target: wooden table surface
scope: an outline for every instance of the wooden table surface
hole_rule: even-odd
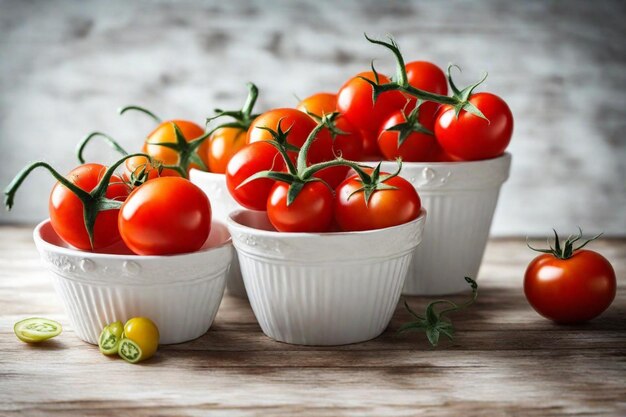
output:
[[[397,336],[394,331],[409,318],[400,305],[388,329],[381,337],[366,343],[340,347],[301,347],[275,342],[263,335],[247,302],[227,295],[209,333],[190,343],[161,347],[155,358],[136,366],[100,355],[98,349],[77,339],[32,244],[30,227],[0,227],[0,416],[192,416],[211,415],[276,416],[412,415],[489,416],[626,415],[626,240],[604,240],[590,245],[612,261],[619,278],[618,296],[608,311],[591,323],[574,326],[556,326],[538,316],[526,303],[521,287],[524,268],[533,255],[520,240],[490,240],[480,277],[479,302],[464,313],[452,317],[457,329],[456,341],[431,349],[422,333]],[[12,330],[15,321],[29,316],[45,316],[62,322],[64,334],[42,345],[30,346],[17,340]],[[410,304],[423,308],[427,298],[409,297]]]

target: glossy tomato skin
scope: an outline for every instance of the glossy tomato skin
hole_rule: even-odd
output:
[[[363,155],[361,160],[367,161],[371,161],[380,160],[383,155],[382,154],[378,145],[378,138],[379,132],[371,132],[362,130],[360,131],[363,142]]]
[[[452,157],[467,161],[489,159],[502,155],[510,142],[513,130],[513,117],[510,109],[504,100],[491,93],[478,93],[471,96],[469,101],[481,111],[488,120],[483,119],[461,109],[457,119],[454,109],[449,106],[444,106],[438,114],[435,125],[435,134],[440,145]]]
[[[168,255],[198,251],[203,245],[208,237],[211,226],[211,208],[209,200],[201,189],[186,179],[179,177],[160,177],[147,182],[133,191],[120,209],[118,225],[124,243],[135,253],[141,255]]]
[[[448,89],[447,79],[443,70],[433,63],[426,61],[414,61],[406,64],[407,79],[410,85],[416,88],[429,92],[441,95],[448,95]],[[435,116],[439,107],[439,103],[429,102],[424,102],[420,109],[420,113],[424,116],[423,125],[433,131],[435,120]],[[406,109],[407,115],[415,107],[417,99],[409,95],[409,102]]]
[[[280,232],[294,232],[321,233],[329,231],[333,218],[333,192],[325,185],[318,181],[306,183],[301,191],[291,205],[287,206],[287,195],[289,184],[282,182],[276,182],[269,195],[267,202],[268,217],[273,226]]]
[[[280,171],[285,170],[284,161],[274,146],[266,142],[262,141],[248,144],[244,147],[232,157],[227,166],[226,173],[226,181],[228,189],[232,197],[241,205],[246,208],[253,210],[266,210],[267,199],[273,186],[275,181],[267,178],[259,179],[253,181],[241,187],[238,186],[251,176],[261,171],[271,170]]]
[[[296,109],[288,108],[281,108],[271,110],[257,117],[251,125],[248,131],[248,143],[271,140],[273,136],[267,131],[258,127],[268,127],[277,132],[279,121],[283,132],[290,128],[287,140],[289,144],[293,145],[299,148],[303,145],[311,131],[318,125],[312,120],[310,116]],[[320,131],[310,148],[307,157],[307,162],[311,164],[328,160],[333,159],[332,148],[332,139],[327,131]],[[295,162],[297,152],[289,152]]]
[[[372,85],[358,77],[363,77],[373,81],[375,78],[372,71],[361,73],[347,81],[340,89],[337,96],[337,108],[354,126],[360,129],[377,135],[386,119],[396,110],[404,108],[408,100],[400,91],[389,91],[382,94],[377,98],[376,103],[373,103],[372,96]],[[389,78],[379,73],[379,83],[384,84],[390,82]]]
[[[57,182],[52,189],[49,200],[49,211],[52,227],[60,238],[71,246],[86,251],[91,251],[92,249],[84,222],[83,205],[79,198],[63,185]],[[117,225],[117,221],[119,210],[108,210],[99,212],[96,218],[94,229],[94,241],[93,250],[97,251],[112,245],[120,240],[120,236]],[[85,191],[90,192],[95,188],[107,169],[104,165],[89,163],[80,166],[71,171],[66,177],[73,183]],[[122,201],[126,199],[129,193],[129,188],[120,178],[114,175],[111,179],[106,194],[106,198]]]
[[[332,93],[317,93],[304,99],[303,99],[295,108],[305,113],[310,113],[321,116],[335,112],[337,108],[337,95]]]
[[[216,130],[209,139],[208,154],[208,167],[210,172],[217,173],[225,173],[227,165],[231,158],[241,149],[247,144],[247,131],[239,128],[229,127],[224,127]]]
[[[145,143],[144,151],[153,158],[161,162],[165,165],[176,165],[179,161],[179,155],[175,150],[156,144],[158,143],[176,143],[176,138],[175,131],[172,122],[178,126],[186,140],[188,142],[201,136],[205,133],[203,128],[195,123],[183,120],[170,120],[160,123],[147,137]],[[207,167],[209,166],[208,153],[209,143],[206,139],[197,150],[199,156]],[[191,163],[190,168],[202,168]],[[180,175],[175,171],[171,171],[169,175]]]
[[[524,281],[524,291],[527,299],[533,308],[541,315],[558,323],[576,323],[590,320],[598,316],[610,306],[616,294],[616,277],[613,268],[607,259],[593,251],[583,249],[575,252],[571,258],[564,260],[559,259],[551,254],[542,254],[535,258],[529,265],[526,271]]]
[[[437,149],[437,142],[434,135],[418,132],[412,132],[406,139],[402,145],[398,147],[399,132],[395,131],[387,130],[397,125],[407,121],[404,111],[397,111],[391,115],[385,124],[378,138],[378,146],[384,157],[388,160],[394,160],[400,157],[404,162],[426,162],[433,161],[436,155]],[[420,112],[418,116],[418,120],[423,126],[422,119],[432,117],[428,115],[423,116],[420,106]]]
[[[421,201],[414,187],[404,178],[397,176],[389,179],[383,183],[397,188],[390,190],[377,190],[372,195],[367,205],[365,201],[365,194],[361,191],[354,193],[363,186],[358,176],[354,175],[342,182],[336,190],[335,207],[335,218],[341,230],[346,231],[358,231],[378,229],[399,225],[416,219],[419,215],[421,207]],[[381,173],[381,176],[387,174]]]

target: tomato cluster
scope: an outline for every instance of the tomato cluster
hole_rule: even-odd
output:
[[[121,239],[132,252],[144,255],[174,254],[199,250],[210,232],[211,218],[210,202],[200,189],[187,180],[191,168],[223,173],[230,193],[239,204],[252,210],[265,210],[278,231],[293,232],[355,231],[393,226],[415,219],[420,212],[420,200],[413,186],[396,173],[391,174],[361,167],[359,161],[401,158],[405,161],[439,161],[484,159],[501,155],[510,140],[513,122],[509,108],[503,100],[490,93],[472,93],[480,82],[462,90],[457,89],[449,75],[432,63],[420,61],[405,64],[396,43],[367,39],[392,51],[397,59],[397,75],[394,81],[372,69],[350,78],[334,93],[317,93],[303,100],[294,108],[287,107],[272,109],[261,114],[252,113],[259,93],[257,87],[249,82],[247,99],[240,111],[217,110],[205,123],[210,129],[184,119],[163,120],[150,111],[138,106],[127,106],[119,112],[139,111],[150,117],[157,125],[135,149],[139,152],[129,154],[112,137],[100,132],[90,133],[78,146],[78,157],[82,164],[64,178],[46,163],[36,163],[26,168],[7,189],[7,206],[12,206],[14,193],[27,175],[38,166],[48,169],[58,180],[50,195],[49,208],[52,225],[60,237],[69,244],[80,249],[104,251]],[[83,154],[88,143],[95,137],[103,138],[124,156],[110,168],[96,163],[86,163]],[[119,165],[124,169],[119,176],[113,172]],[[448,96],[448,82],[453,94]]]

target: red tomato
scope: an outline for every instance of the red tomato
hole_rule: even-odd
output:
[[[208,155],[208,167],[210,172],[219,173],[225,173],[228,162],[237,152],[247,144],[247,131],[239,128],[231,127],[225,127],[216,130],[209,138]]]
[[[251,125],[248,131],[248,143],[271,140],[272,136],[269,132],[257,127],[267,127],[275,131],[278,131],[278,124],[280,120],[282,130],[285,131],[290,128],[287,140],[289,144],[293,145],[299,148],[303,145],[311,131],[316,127],[316,123],[306,114],[298,110],[290,108],[279,108],[267,112],[257,117]],[[308,163],[315,163],[334,159],[332,152],[332,139],[328,132],[322,131],[317,135],[314,143],[310,147],[307,157]],[[297,152],[290,152],[295,161]]]
[[[248,144],[233,156],[227,165],[226,174],[226,181],[229,192],[239,204],[249,209],[256,210],[266,210],[266,203],[271,189],[274,184],[274,180],[266,178],[255,180],[241,187],[238,186],[251,176],[261,171],[270,170],[280,171],[284,169],[284,162],[275,147],[268,143],[262,141]]]
[[[397,176],[384,181],[384,184],[397,188],[393,189],[375,190],[366,205],[365,193],[358,190],[364,186],[357,174],[353,175],[340,184],[336,190],[335,207],[335,218],[340,228],[345,231],[358,231],[384,228],[399,225],[417,219],[421,208],[421,201],[414,187],[404,178]],[[381,172],[381,176],[387,175]]]
[[[544,317],[559,323],[574,323],[590,320],[598,316],[610,306],[616,294],[616,277],[613,268],[607,259],[593,251],[583,249],[575,252],[570,259],[560,259],[551,254],[542,254],[536,257],[529,265],[526,271],[524,281],[524,289],[526,297],[533,308]]]
[[[447,79],[444,71],[434,64],[426,61],[416,61],[406,64],[407,78],[410,85],[416,88],[429,92],[441,95],[448,95],[448,89]],[[420,109],[420,113],[423,117],[422,124],[428,129],[432,131],[434,127],[436,113],[440,106],[438,103],[430,102],[424,102]],[[409,95],[409,103],[405,110],[408,114],[416,106],[416,98]]]
[[[276,182],[271,191],[267,201],[267,209],[269,220],[276,229],[281,232],[296,232],[319,233],[329,231],[333,218],[333,192],[325,185],[318,181],[306,183],[299,194],[291,204],[287,207],[287,193],[290,185],[284,182]]]
[[[174,123],[178,126],[186,140],[188,142],[201,136],[205,133],[203,128],[195,123],[183,120],[171,120],[159,124],[155,130],[148,135],[145,144],[144,151],[154,159],[161,162],[165,165],[177,165],[179,162],[179,155],[177,151],[164,146],[157,145],[157,143],[176,143],[176,135],[172,123]],[[197,153],[207,167],[209,166],[208,153],[209,142],[206,139],[197,150]],[[194,164],[190,164],[189,168],[202,168]],[[173,170],[168,174],[173,175],[180,175]]]
[[[133,191],[128,197],[120,209],[118,225],[120,233],[125,244],[135,253],[141,255],[166,255],[193,252],[201,248],[209,236],[211,225],[211,208],[209,200],[201,189],[184,178],[176,177],[161,177],[147,182]]]
[[[453,157],[463,160],[482,160],[496,157],[502,155],[509,144],[513,130],[513,116],[507,104],[499,97],[490,93],[476,93],[469,98],[469,102],[479,109],[488,120],[483,119],[464,110],[460,112],[457,119],[454,109],[450,106],[444,106],[438,114],[435,125],[435,134],[439,143],[444,150]]]
[[[379,148],[377,140],[378,136],[378,132],[370,132],[361,130],[361,135],[363,139],[363,155],[362,160],[371,161],[375,160],[379,160],[382,156],[381,152]]]
[[[330,93],[317,93],[301,101],[295,108],[305,113],[311,113],[320,116],[334,112],[337,110],[337,95]]]
[[[368,132],[372,132],[377,135],[386,119],[395,111],[404,107],[408,100],[400,91],[389,91],[381,94],[377,99],[375,104],[372,100],[372,87],[369,83],[357,77],[364,77],[370,80],[375,80],[374,73],[370,71],[361,73],[347,81],[341,88],[338,93],[337,100],[337,108],[354,126]],[[390,82],[389,78],[379,73],[379,83],[384,84]]]
[[[79,249],[91,251],[92,249],[84,221],[83,205],[80,199],[65,186],[57,182],[52,189],[49,200],[49,212],[52,226],[60,238],[67,243]],[[119,241],[120,235],[117,225],[117,221],[119,210],[106,210],[98,213],[96,218],[93,235],[94,239],[93,250],[105,248]],[[85,191],[90,192],[97,186],[107,168],[101,164],[89,163],[80,166],[71,171],[66,177],[73,183]],[[112,175],[106,194],[106,198],[122,201],[128,196],[129,190],[119,177]]]
[[[434,136],[425,133],[412,131],[399,147],[399,142],[400,132],[388,129],[408,122],[404,111],[400,110],[392,114],[385,124],[378,138],[378,146],[386,159],[391,160],[401,157],[403,161],[412,162],[420,162],[433,161],[438,147]],[[423,127],[422,118],[432,117],[429,115],[425,115],[421,112],[423,105],[421,105],[417,117],[418,121]]]

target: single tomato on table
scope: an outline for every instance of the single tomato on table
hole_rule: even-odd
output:
[[[524,278],[524,292],[529,303],[539,314],[558,323],[576,323],[590,320],[598,316],[609,307],[616,295],[616,277],[614,269],[607,259],[595,251],[581,249],[599,236],[586,241],[575,249],[574,244],[582,238],[582,230],[576,238],[568,238],[562,247],[558,236],[555,230],[555,247],[548,249],[532,249],[543,253],[533,259],[527,268]]]

